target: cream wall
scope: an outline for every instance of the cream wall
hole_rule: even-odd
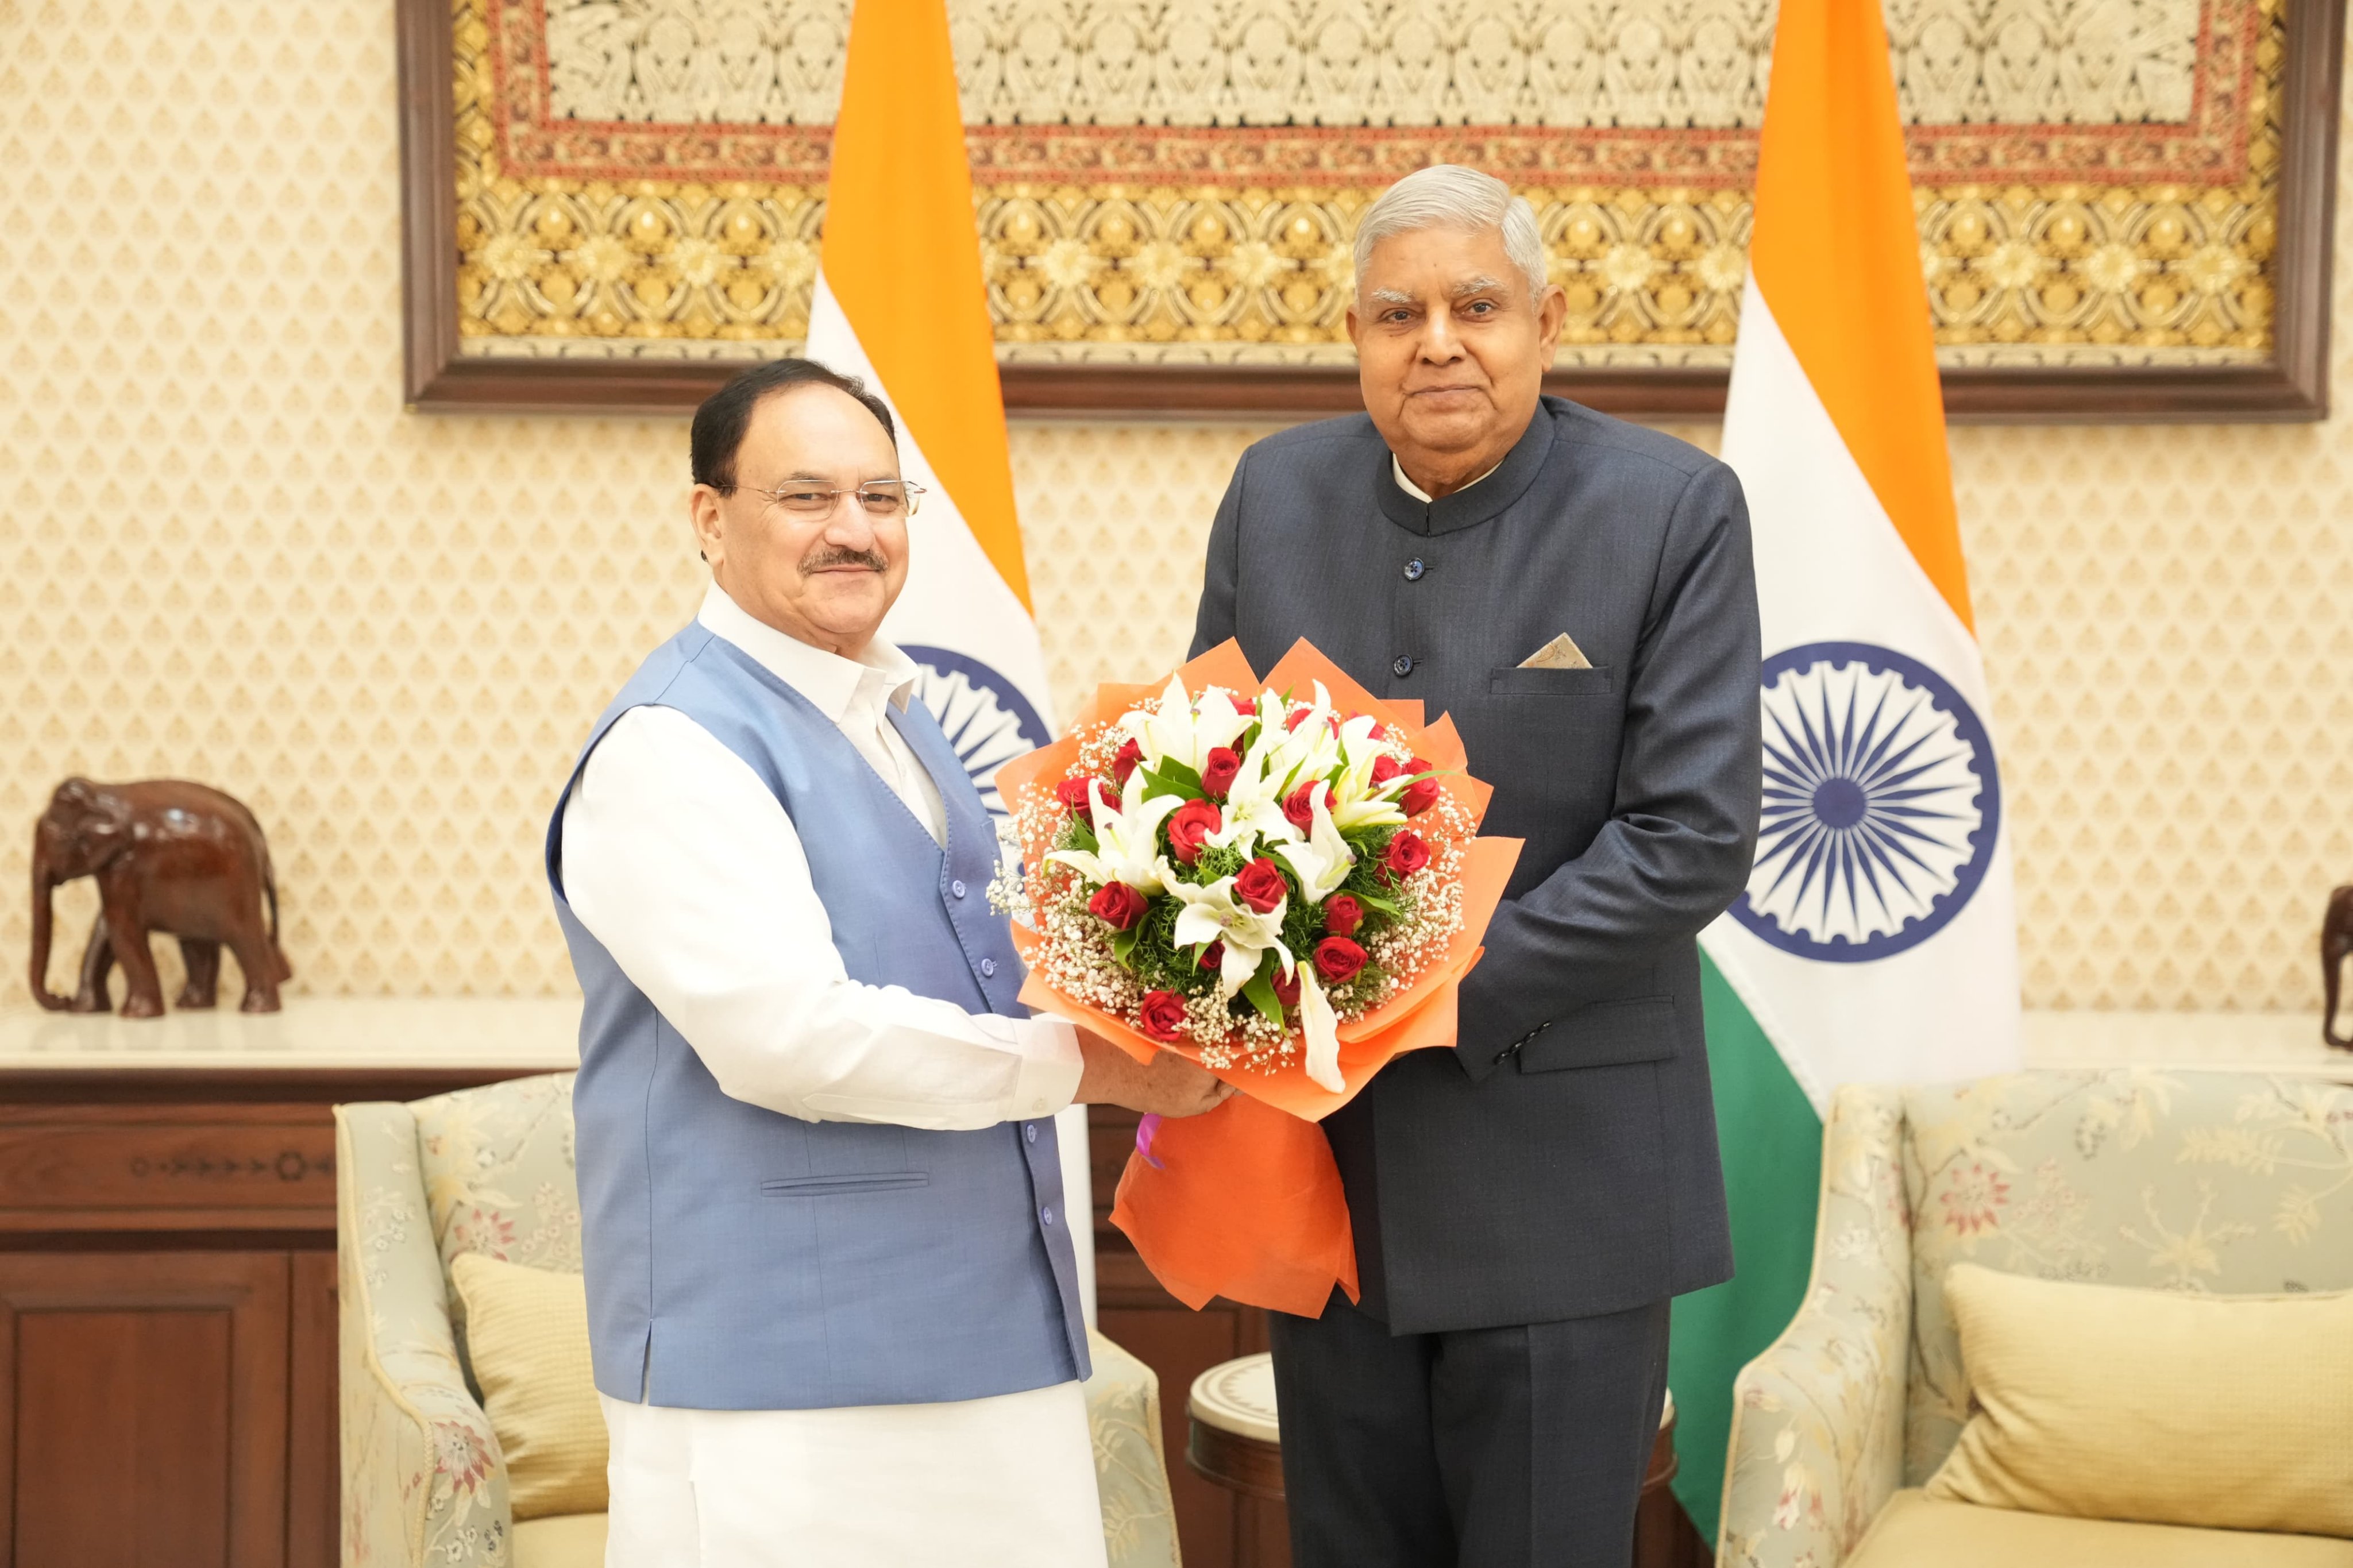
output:
[[[397,159],[390,5],[343,0],[0,0],[0,887],[23,888],[28,826],[59,777],[199,776],[248,799],[273,837],[299,989],[325,994],[546,994],[571,984],[535,863],[546,810],[583,727],[640,654],[691,610],[697,567],[678,522],[685,467],[682,421],[421,417],[399,408]],[[2291,1008],[2316,1005],[2312,941],[2326,889],[2353,877],[2352,582],[2346,535],[2348,413],[2316,426],[1957,429],[1954,457],[2014,817],[2028,1001],[2045,1007]],[[1205,526],[1235,456],[1260,427],[1018,424],[1013,453],[1047,649],[1063,701],[1096,678],[1149,676],[1183,653]],[[22,894],[0,900],[0,1003],[25,999]],[[93,899],[63,900],[53,984],[67,984]],[[2353,364],[2339,352],[2337,405],[2353,411]]]

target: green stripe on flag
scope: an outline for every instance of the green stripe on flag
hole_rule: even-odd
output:
[[[1775,1047],[1715,965],[1703,955],[1704,1013],[1736,1271],[1728,1282],[1674,1300],[1669,1381],[1676,1402],[1679,1472],[1672,1488],[1712,1550],[1716,1538],[1736,1373],[1779,1335],[1800,1306],[1810,1274],[1820,1165],[1821,1122]]]

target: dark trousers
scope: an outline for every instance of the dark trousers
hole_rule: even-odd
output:
[[[1294,1568],[1628,1568],[1641,1479],[1655,1440],[1665,1385],[1670,1310],[1666,1300],[1621,1312],[1530,1325],[1399,1336],[1336,1294],[1319,1320],[1270,1314]]]

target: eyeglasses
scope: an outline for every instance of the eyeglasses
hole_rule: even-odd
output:
[[[856,504],[870,516],[880,519],[915,514],[925,488],[908,480],[869,481],[851,488],[825,487],[809,481],[789,480],[774,489],[744,487],[793,515],[810,519],[832,516],[844,495],[855,497]]]

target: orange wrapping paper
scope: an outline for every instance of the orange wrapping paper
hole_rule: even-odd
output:
[[[1312,1082],[1295,1060],[1270,1073],[1240,1065],[1216,1071],[1240,1091],[1211,1113],[1162,1121],[1152,1145],[1159,1168],[1133,1154],[1120,1183],[1112,1217],[1171,1294],[1198,1310],[1216,1296],[1303,1316],[1319,1316],[1335,1286],[1358,1295],[1353,1240],[1336,1166],[1317,1121],[1352,1099],[1390,1059],[1405,1051],[1453,1044],[1458,985],[1480,956],[1479,943],[1516,862],[1520,840],[1478,837],[1469,847],[1463,871],[1462,922],[1444,952],[1399,997],[1338,1028],[1344,1091],[1333,1094]],[[1320,679],[1341,712],[1372,714],[1404,734],[1415,753],[1443,772],[1440,785],[1476,825],[1493,791],[1463,773],[1465,752],[1450,719],[1425,725],[1420,702],[1376,700],[1303,639],[1261,680],[1232,640],[1210,650],[1178,671],[1189,692],[1218,685],[1245,696],[1266,689],[1305,694]],[[1166,681],[1145,686],[1104,684],[1076,717],[1065,738],[1000,767],[995,784],[1010,807],[1052,788],[1077,766],[1077,733],[1156,697]],[[1026,1005],[1078,1021],[1144,1061],[1163,1048],[1199,1060],[1197,1046],[1156,1042],[1118,1018],[1052,989],[1036,971],[1036,934],[1017,924],[1013,937],[1032,970],[1019,997]],[[1040,865],[1051,844],[1026,843],[1025,862]]]

